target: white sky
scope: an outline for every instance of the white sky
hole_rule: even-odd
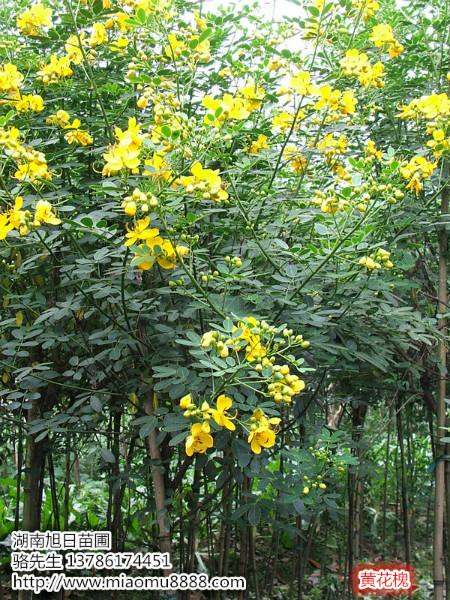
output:
[[[287,0],[258,0],[258,5],[260,6],[261,14],[270,19],[274,15],[277,20],[281,17],[288,16],[293,16],[299,13],[300,8]],[[227,4],[227,0],[204,0],[203,5],[206,10],[213,10],[218,6]],[[247,0],[236,0],[236,4],[239,5],[251,4],[251,1]]]

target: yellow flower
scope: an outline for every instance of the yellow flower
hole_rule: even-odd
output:
[[[20,132],[16,127],[12,127],[6,131],[4,128],[0,128],[0,147],[2,147],[9,151],[20,154],[24,151],[20,143]]]
[[[129,43],[129,40],[123,36],[120,36],[118,39],[113,41],[109,46],[110,50],[114,52],[116,52],[120,54],[123,54]]]
[[[21,181],[27,181],[31,183],[35,183],[40,180],[52,180],[52,173],[49,171],[45,156],[42,152],[35,151],[30,149],[28,150],[24,149],[21,153],[20,160],[17,170],[14,175],[15,178]]]
[[[215,422],[220,426],[232,431],[236,429],[234,424],[227,413],[228,409],[232,407],[232,399],[227,396],[222,394],[217,398],[216,403],[217,408],[212,410],[212,416]]]
[[[50,56],[50,62],[37,72],[38,78],[45,84],[57,83],[60,79],[73,76],[73,72],[70,66],[70,59],[66,56],[58,57],[54,54]]]
[[[155,153],[151,159],[146,159],[145,162],[146,167],[150,167],[151,170],[144,170],[144,175],[150,176],[158,179],[169,180],[172,176],[172,171],[169,164],[162,153]]]
[[[182,410],[187,410],[193,403],[192,395],[191,394],[187,394],[180,399],[179,405]]]
[[[80,42],[77,35],[71,35],[67,40],[65,44],[66,55],[70,62],[76,65],[78,65],[82,62],[83,58],[83,54],[80,46]],[[83,43],[84,32],[80,32],[80,38]]]
[[[433,155],[437,157],[443,154],[442,153],[450,150],[450,137],[446,137],[445,131],[441,128],[437,129],[433,129],[432,134],[433,139],[428,141],[427,146],[434,149]]]
[[[317,150],[323,151],[328,160],[332,160],[336,155],[340,155],[345,154],[347,148],[348,140],[346,136],[344,135],[339,136],[339,138],[335,138],[331,132],[325,136],[317,145]]]
[[[243,96],[246,100],[245,104],[245,109],[250,112],[257,110],[262,106],[263,100],[266,94],[265,90],[255,84],[249,85],[239,90],[239,94]]]
[[[211,58],[210,46],[210,42],[208,39],[201,41],[203,42],[198,43],[199,37],[198,35],[192,35],[190,40],[190,44],[196,43],[194,50],[192,54],[192,59],[195,61],[208,62]]]
[[[352,4],[354,8],[358,10],[366,21],[378,11],[380,7],[378,0],[352,0]]]
[[[130,169],[133,173],[137,173],[140,162],[139,157],[139,151],[132,151],[126,148],[119,146],[112,146],[109,151],[102,156],[106,162],[102,171],[102,175],[109,176],[125,168]]]
[[[408,162],[403,163],[400,168],[400,173],[404,179],[409,179],[410,181],[407,185],[407,189],[413,190],[417,193],[421,191],[423,187],[422,180],[431,177],[437,165],[429,161],[424,156],[415,156]]]
[[[149,261],[139,265],[139,268],[146,270],[151,269],[155,262],[165,269],[174,269],[176,266],[176,262],[177,256],[183,258],[188,252],[188,248],[184,246],[176,246],[174,247],[170,241],[159,236],[159,230],[150,230],[158,233],[150,236],[146,239],[146,246],[151,249],[152,253],[149,259]]]
[[[267,352],[266,348],[261,342],[261,337],[252,331],[254,328],[258,326],[258,322],[252,317],[248,317],[243,321],[239,322],[239,328],[243,330],[238,339],[243,339],[246,343],[245,350],[246,358],[249,362],[253,362],[258,359],[266,356]]]
[[[290,165],[291,170],[295,173],[303,173],[307,166],[308,162],[306,158],[299,152],[295,146],[287,146],[283,154],[283,155],[288,161]]]
[[[393,58],[401,54],[404,49],[402,45],[395,39],[393,31],[391,26],[387,24],[382,23],[373,27],[370,39],[376,47],[388,47],[389,55]]]
[[[0,240],[4,240],[8,234],[13,228],[13,227],[9,222],[8,216],[3,213],[0,213]]]
[[[134,245],[140,240],[145,240],[151,237],[157,236],[159,233],[159,229],[148,229],[150,222],[150,217],[146,217],[137,221],[134,229],[129,230],[125,237],[127,238],[123,245],[127,246]]]
[[[390,45],[388,51],[389,55],[391,58],[395,58],[400,55],[403,51],[404,50],[404,46],[398,42],[396,40],[394,43]]]
[[[213,112],[211,112],[206,114],[204,120],[205,124],[217,127],[227,119],[234,120],[242,120],[247,119],[251,112],[249,108],[251,106],[249,102],[241,98],[236,98],[229,94],[224,94],[224,97],[215,99],[211,96],[205,96],[202,101],[203,106]]]
[[[274,417],[268,419],[261,409],[256,409],[251,419],[252,424],[248,438],[248,442],[251,446],[251,450],[256,454],[260,454],[263,448],[269,448],[274,446],[276,439],[276,431],[280,422],[280,418]]]
[[[248,153],[253,154],[258,154],[260,150],[269,148],[269,146],[267,142],[268,139],[266,135],[260,134],[256,140],[251,142],[251,146],[245,149]]]
[[[50,8],[46,8],[42,3],[37,3],[29,9],[17,16],[16,22],[17,26],[24,35],[36,36],[40,34],[41,29],[52,26],[51,15],[52,17],[52,11]]]
[[[204,31],[207,27],[207,23],[200,16],[198,11],[194,10],[193,14],[197,29],[200,31]]]
[[[108,39],[107,32],[105,26],[101,23],[93,23],[91,35],[88,40],[88,42],[91,48],[94,48],[105,43]]]
[[[363,71],[358,75],[358,79],[363,86],[368,87],[375,87],[380,88],[384,86],[385,84],[382,78],[385,77],[384,66],[381,62],[377,62],[372,66],[365,71]]]
[[[102,155],[106,162],[101,173],[105,176],[108,176],[126,168],[131,170],[132,173],[136,174],[139,172],[138,168],[140,164],[140,159],[139,157],[144,138],[144,135],[140,134],[140,127],[135,118],[128,119],[128,129],[124,131],[115,126],[115,133],[118,143],[110,147],[108,152]]]
[[[354,114],[356,107],[357,101],[352,90],[347,90],[342,93],[340,100],[340,111],[344,114],[348,115],[349,114]]]
[[[127,23],[130,17],[127,13],[123,12],[117,12],[112,14],[109,19],[105,22],[105,26],[107,29],[118,28],[121,32],[125,33],[129,31],[132,27]]]
[[[382,152],[376,148],[375,144],[373,140],[369,139],[366,144],[365,148],[365,152],[366,156],[371,157],[373,157],[379,160],[383,159],[382,158]]]
[[[28,228],[26,223],[27,219],[30,215],[29,211],[22,210],[23,204],[23,197],[17,196],[15,199],[13,208],[9,212],[9,217],[10,225],[15,229],[19,231],[20,235],[26,235],[28,232]]]
[[[168,37],[168,44],[165,48],[165,53],[167,57],[176,59],[180,57],[181,55],[187,48],[185,43],[177,39],[176,34],[170,33]]]
[[[272,119],[272,126],[277,129],[283,134],[287,132],[291,128],[294,121],[294,114],[282,111],[275,115]],[[303,113],[299,113],[295,127],[297,128],[299,121],[304,117]]]
[[[222,188],[222,180],[219,174],[219,170],[204,169],[199,162],[196,162],[192,165],[191,170],[192,176],[183,176],[178,179],[177,183],[186,189],[186,192],[191,193],[195,192],[200,195],[204,200],[223,201],[228,199],[228,193]]]
[[[374,26],[369,39],[377,47],[381,47],[385,44],[390,44],[395,42],[395,40],[392,28],[389,24],[382,23]]]
[[[310,91],[311,88],[310,83],[310,72],[300,72],[292,77],[289,84],[292,89],[302,95],[307,95]]]
[[[69,131],[64,136],[66,140],[69,144],[76,144],[84,146],[91,145],[93,142],[91,135],[86,131],[76,128]]]
[[[42,97],[39,95],[25,95],[20,97],[20,99],[15,102],[15,107],[18,113],[25,112],[41,112],[44,108],[44,103]]]
[[[185,450],[187,455],[191,457],[194,453],[198,453],[202,454],[206,452],[206,450],[213,447],[213,439],[211,435],[203,430],[202,424],[198,423],[194,423],[191,428],[191,434],[187,437],[186,441]]]
[[[22,85],[24,78],[24,76],[20,73],[15,65],[10,63],[6,63],[0,67],[0,91],[6,92],[7,94],[15,96]]]
[[[70,115],[64,110],[58,110],[55,114],[50,116],[46,118],[45,124],[58,126],[64,129],[65,128],[70,127]]]
[[[59,225],[61,222],[61,220],[57,218],[53,211],[51,203],[45,200],[39,200],[36,205],[35,209],[34,224],[36,226],[43,224]]]

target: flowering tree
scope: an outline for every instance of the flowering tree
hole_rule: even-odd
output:
[[[249,6],[205,14],[200,3],[163,0],[53,0],[4,10],[5,31],[0,69],[1,249],[3,413],[20,438],[26,434],[24,493],[23,528],[39,529],[45,465],[55,486],[54,464],[64,443],[67,463],[83,438],[99,445],[110,491],[105,524],[112,530],[115,549],[122,549],[132,527],[124,507],[137,493],[147,451],[152,478],[146,502],[139,509],[139,536],[150,535],[149,510],[157,522],[160,549],[180,548],[180,564],[193,570],[202,480],[206,484],[203,508],[220,498],[219,574],[227,573],[225,541],[230,535],[230,518],[240,525],[240,574],[254,551],[254,530],[261,522],[273,526],[271,548],[278,552],[280,531],[288,530],[304,551],[303,531],[314,531],[318,515],[335,512],[337,499],[347,488],[360,489],[358,428],[364,427],[367,405],[380,406],[376,393],[367,400],[365,389],[390,377],[394,386],[408,374],[418,382],[440,334],[429,297],[417,297],[417,280],[436,280],[436,269],[420,270],[432,252],[433,238],[422,238],[438,213],[448,176],[450,101],[446,93],[448,58],[444,51],[450,15],[436,4],[426,3],[433,16],[427,33],[418,5],[398,10],[373,0],[295,3],[295,18],[265,23]],[[67,484],[64,516],[53,506],[58,524],[69,525],[70,490]],[[346,578],[361,550],[351,540],[348,545]],[[193,515],[187,551],[184,547],[183,510]],[[435,581],[442,581],[442,539],[435,553]],[[353,431],[335,431],[345,410],[350,416]],[[436,537],[443,533],[443,495],[437,508]],[[302,591],[305,556],[303,551],[295,567]],[[445,408],[440,394],[438,426],[445,426]],[[441,346],[440,365],[445,370],[445,346]],[[436,599],[443,598],[443,584],[437,584]],[[354,492],[348,510],[358,510]],[[439,482],[444,485],[444,464],[441,460]],[[233,492],[240,505],[231,509]]]

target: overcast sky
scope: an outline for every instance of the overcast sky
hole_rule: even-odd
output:
[[[281,16],[294,15],[298,13],[299,7],[295,5],[287,0],[259,0],[258,4],[261,8],[261,14],[264,14],[266,17],[271,18],[274,10],[275,18],[279,19]],[[215,7],[228,4],[227,0],[204,0],[203,4],[206,10],[213,10]],[[236,4],[241,5],[250,4],[251,2],[244,0],[237,0]]]

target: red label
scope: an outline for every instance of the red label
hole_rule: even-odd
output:
[[[359,595],[402,596],[406,596],[412,593],[417,587],[415,581],[415,573],[413,568],[409,565],[394,563],[380,563],[376,564],[360,564],[353,570],[352,577],[352,585],[354,593]]]

